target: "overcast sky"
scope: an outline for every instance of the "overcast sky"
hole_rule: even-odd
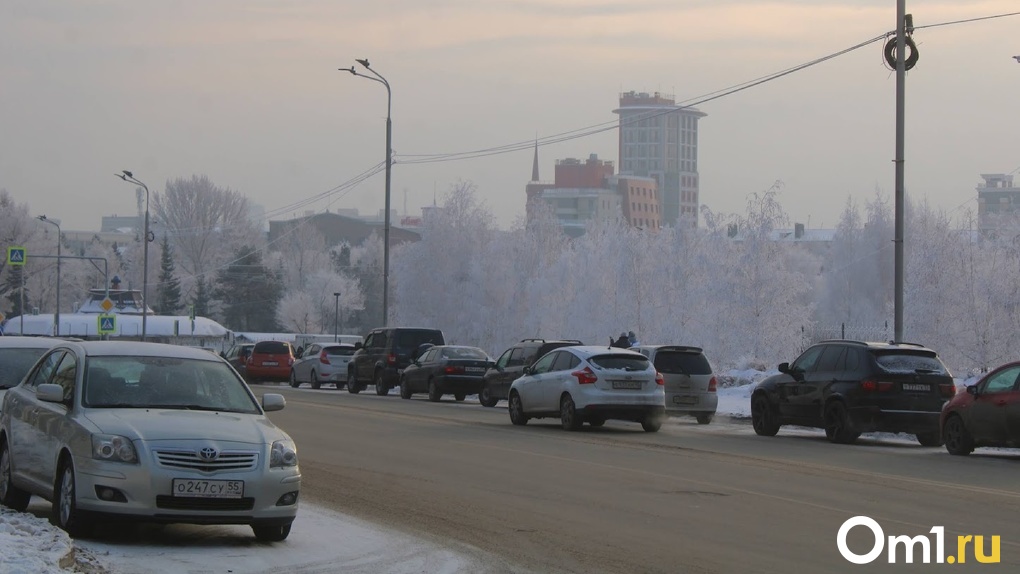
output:
[[[345,194],[294,209],[294,203],[327,191],[385,160],[386,92],[382,85],[336,70],[364,57],[393,85],[393,148],[399,156],[466,151],[530,140],[613,121],[620,91],[661,91],[688,100],[834,53],[894,29],[896,0],[331,0],[285,1],[252,0],[102,1],[6,0],[0,7],[0,185],[38,214],[62,220],[65,229],[99,229],[101,214],[134,214],[133,187],[113,177],[121,169],[131,170],[154,191],[162,191],[168,179],[204,173],[217,185],[244,193],[267,210],[300,216],[306,209],[350,208],[373,214],[382,208],[384,179],[381,173]],[[880,188],[891,195],[894,189],[895,74],[883,66],[881,41],[795,74],[702,105],[700,157],[702,203],[719,212],[742,211],[748,194],[785,182],[780,198],[793,219],[817,227],[833,227],[848,195],[864,200]],[[1020,91],[1020,16],[916,30],[921,59],[907,78],[906,188],[910,195],[960,213],[976,206],[975,190],[982,173],[1008,173],[1020,167],[1018,95]],[[531,176],[532,149],[478,159],[415,165],[398,163],[393,167],[392,207],[415,214],[459,180],[473,181],[503,227],[524,213],[524,186]],[[908,0],[916,27],[1020,11],[1018,0]],[[592,154],[619,163],[615,130],[540,148],[541,179],[552,181],[554,160]]]

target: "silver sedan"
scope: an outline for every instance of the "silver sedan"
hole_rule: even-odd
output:
[[[294,442],[265,416],[265,411],[281,410],[286,402],[280,394],[264,394],[261,406],[249,388],[225,360],[203,350],[152,343],[95,341],[61,343],[42,356],[21,384],[7,392],[0,410],[0,504],[19,511],[26,509],[33,494],[51,501],[54,521],[73,536],[87,533],[96,521],[107,520],[205,524],[249,524],[260,541],[281,541],[287,537],[296,516],[301,477]]]

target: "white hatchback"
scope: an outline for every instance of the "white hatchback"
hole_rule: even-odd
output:
[[[294,442],[265,416],[265,412],[284,408],[283,395],[266,393],[260,404],[247,385],[224,359],[199,349],[153,343],[106,341],[62,342],[43,355],[21,383],[7,392],[0,410],[0,504],[24,512],[33,495],[52,501],[53,521],[73,536],[87,533],[92,523],[106,520],[206,524],[249,524],[260,541],[281,541],[287,537],[296,516],[301,479]]]
[[[579,430],[585,421],[592,426],[600,426],[610,419],[640,422],[646,432],[658,432],[665,417],[664,398],[664,380],[644,355],[624,349],[601,346],[567,346],[551,351],[525,370],[523,376],[512,382],[509,394],[509,414],[513,425],[524,425],[532,418],[559,417],[564,430]]]

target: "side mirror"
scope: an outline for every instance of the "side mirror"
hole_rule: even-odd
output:
[[[363,346],[362,342],[358,341],[354,344],[355,351],[360,349],[364,347]]]
[[[64,403],[64,391],[63,387],[57,384],[48,383],[39,385],[37,392],[37,397],[40,401],[55,403]]]
[[[267,412],[281,410],[285,407],[286,403],[285,397],[283,395],[274,393],[267,393],[262,396],[262,402],[263,410]]]
[[[226,353],[222,351],[219,354],[220,357],[226,359]]]
[[[531,375],[533,372],[533,368],[530,366],[525,366],[522,371],[524,375]]]
[[[779,364],[777,368],[780,373],[789,373],[790,371],[789,364],[788,362],[784,362]]]
[[[978,385],[973,385],[966,387],[966,392],[971,395],[977,398],[980,394],[979,390],[977,386]]]

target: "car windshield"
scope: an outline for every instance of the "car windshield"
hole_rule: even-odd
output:
[[[18,347],[14,348],[0,348],[0,388],[10,388],[17,385],[46,349],[38,348],[31,348]]]
[[[257,414],[261,411],[244,383],[227,364],[217,361],[181,358],[142,356],[104,356],[90,358],[87,362],[84,385],[83,406],[93,408],[166,408],[236,412]]]
[[[937,357],[931,354],[896,351],[897,352],[876,353],[875,357],[878,364],[886,373],[919,373],[948,374],[945,367]]]
[[[666,350],[661,350],[656,353],[654,361],[655,368],[660,372],[666,374],[705,375],[711,374],[711,367],[708,361],[704,355],[700,353]]]
[[[404,330],[396,332],[395,347],[402,349],[418,349],[420,345],[425,344],[441,345],[444,343],[442,335],[439,331],[433,330]]]
[[[354,354],[355,350],[353,347],[327,347],[323,350],[325,350],[326,354],[330,356],[349,356]]]
[[[445,347],[442,352],[442,357],[450,359],[471,359],[488,360],[488,355],[481,349],[470,347]]]
[[[640,371],[645,370],[649,367],[649,363],[648,359],[640,355],[606,354],[591,357],[588,362],[596,368],[605,369],[611,369],[631,371]]]
[[[289,354],[290,350],[290,345],[285,342],[261,342],[256,344],[252,352],[262,354]]]

